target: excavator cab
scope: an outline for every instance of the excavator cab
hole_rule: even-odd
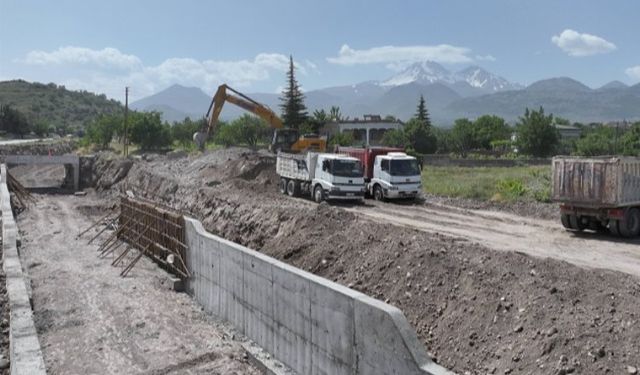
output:
[[[292,152],[303,152],[308,151],[325,152],[327,141],[326,137],[321,137],[316,134],[307,134],[300,136],[299,133],[296,129],[286,128],[275,130],[270,150],[275,153],[279,151]]]
[[[299,137],[299,132],[295,129],[283,128],[285,129],[275,129],[271,145],[270,146],[270,150],[275,153],[279,151],[284,151],[288,152],[292,151],[292,146],[298,141]]]

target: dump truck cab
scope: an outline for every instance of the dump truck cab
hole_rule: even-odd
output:
[[[358,159],[348,156],[337,154],[320,153],[317,157],[313,182],[313,198],[317,201],[324,199],[333,200],[363,200],[365,191],[362,164]],[[318,190],[321,186],[322,192],[322,197],[317,197]]]
[[[421,182],[421,170],[417,159],[402,152],[390,152],[383,155],[376,155],[373,167],[373,174],[370,181],[367,186],[370,194],[377,200],[400,198],[415,198],[419,196],[422,187]]]

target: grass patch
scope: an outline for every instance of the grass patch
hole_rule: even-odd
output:
[[[425,192],[442,196],[468,198],[482,200],[512,201],[521,200],[533,200],[548,202],[550,197],[550,184],[551,170],[550,166],[487,167],[447,167],[425,166],[422,175],[423,188]]]

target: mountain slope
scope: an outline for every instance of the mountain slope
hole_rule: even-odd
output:
[[[30,122],[43,121],[50,125],[57,126],[67,126],[81,129],[87,122],[92,120],[101,114],[109,114],[123,111],[123,105],[117,101],[108,99],[104,94],[98,95],[85,91],[74,91],[68,90],[63,86],[58,86],[53,83],[46,84],[38,83],[30,83],[23,80],[0,81],[0,105],[10,105],[24,114]]]
[[[130,105],[132,109],[147,111],[157,110],[163,113],[163,120],[171,122],[176,121],[181,121],[188,116],[193,119],[203,117],[206,113],[211,101],[211,97],[198,88],[181,86],[176,84],[169,87],[153,95],[131,103]]]
[[[593,90],[573,79],[563,77],[539,81],[532,84],[523,90],[503,92],[484,96],[461,99],[447,106],[446,110],[446,117],[452,118],[459,117],[476,117],[489,113],[504,117],[509,120],[513,121],[523,114],[525,108],[537,108],[541,106],[549,113],[576,121],[587,122],[625,119],[640,119],[640,90],[634,90],[634,87],[628,88],[601,90]]]

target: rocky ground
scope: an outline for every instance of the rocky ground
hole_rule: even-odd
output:
[[[558,229],[557,223],[534,218],[547,215],[524,212],[529,218],[500,213],[499,207],[480,207],[494,211],[475,210],[441,201],[406,208],[392,203],[349,206],[316,205],[308,200],[283,196],[278,193],[273,156],[229,148],[198,157],[154,156],[132,162],[102,156],[95,163],[95,187],[107,200],[127,190],[198,217],[209,231],[396,305],[403,310],[432,357],[446,367],[460,373],[584,374],[625,373],[640,365],[640,264],[637,243],[622,243],[603,236],[572,236]],[[599,261],[612,253],[616,261],[609,263]],[[544,232],[534,239],[530,225]],[[587,250],[584,257],[579,257],[582,248]]]

